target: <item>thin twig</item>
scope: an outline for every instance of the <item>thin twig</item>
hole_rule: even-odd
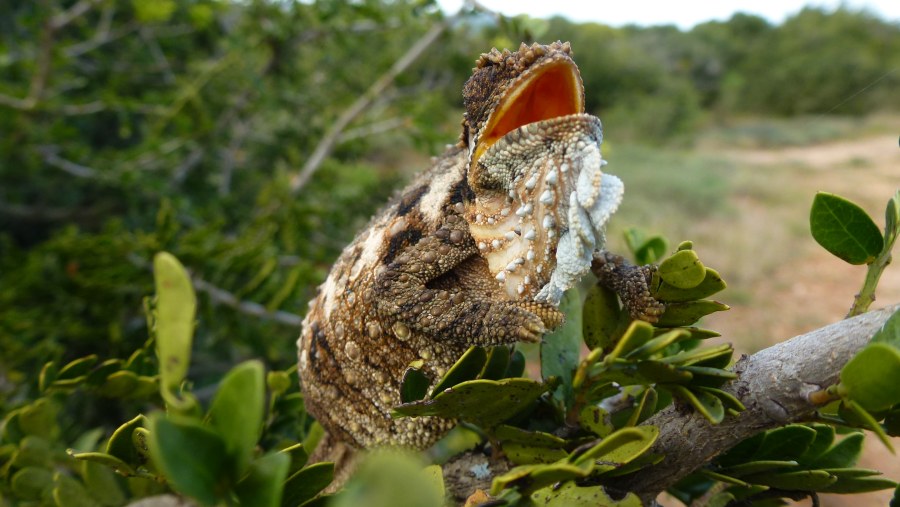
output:
[[[224,290],[197,277],[193,277],[192,280],[196,290],[206,293],[214,304],[220,304],[234,309],[244,314],[279,323],[294,327],[300,326],[302,322],[302,317],[292,313],[281,311],[270,312],[266,307],[258,303],[241,300],[233,294]]]
[[[76,18],[84,14],[93,7],[104,0],[81,0],[67,10],[54,16],[50,21],[48,25],[50,29],[55,31],[60,29],[67,25]]]
[[[138,33],[150,52],[151,56],[163,72],[164,80],[166,84],[173,84],[176,80],[175,75],[168,60],[165,55],[157,39],[153,36],[149,30],[145,28],[141,28]]]
[[[391,130],[410,125],[410,121],[408,118],[398,117],[371,123],[366,125],[347,130],[340,135],[337,142],[339,144],[351,141],[357,139],[382,134]]]
[[[59,147],[55,146],[42,146],[37,149],[45,163],[53,167],[60,169],[69,174],[80,178],[93,179],[98,177],[98,171],[93,168],[79,164],[63,158],[58,155]]]
[[[441,20],[434,25],[418,40],[411,46],[409,50],[396,61],[388,71],[381,76],[347,109],[342,113],[320,141],[300,171],[292,176],[290,180],[290,191],[295,194],[301,190],[332,151],[337,144],[342,133],[348,125],[367,109],[375,100],[394,80],[398,76],[410,66],[437,40],[439,36],[463,14],[465,8],[454,16]]]

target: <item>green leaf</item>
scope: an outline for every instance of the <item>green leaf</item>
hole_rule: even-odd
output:
[[[440,465],[434,464],[425,467],[423,470],[423,474],[434,490],[440,492],[440,497],[445,498],[445,490],[442,469]]]
[[[298,443],[282,449],[279,451],[289,456],[290,460],[289,475],[292,475],[303,467],[307,462],[309,457],[308,453],[302,444]]]
[[[58,373],[58,369],[56,365],[53,361],[50,361],[45,363],[39,375],[39,390],[42,392],[46,391],[57,377]]]
[[[500,425],[493,431],[493,437],[505,446],[508,443],[514,443],[525,444],[537,447],[552,448],[563,448],[566,444],[566,440],[552,434],[538,431],[531,431],[508,425]]]
[[[606,492],[603,486],[597,486],[581,487],[573,482],[565,482],[560,487],[549,486],[532,493],[531,498],[535,505],[550,507],[596,506],[609,507],[640,507],[642,504],[639,497],[632,492],[617,500],[613,500]]]
[[[629,352],[625,357],[629,359],[640,358],[647,358],[665,349],[671,345],[691,338],[690,332],[683,330],[677,329],[663,334],[648,341],[643,345]]]
[[[728,305],[712,300],[696,300],[698,301],[679,302],[666,304],[665,312],[660,317],[657,325],[661,327],[670,327],[689,326],[709,314],[730,309]]]
[[[837,481],[837,477],[822,470],[803,470],[781,473],[766,473],[745,477],[745,480],[753,484],[759,484],[779,489],[789,490],[812,491],[819,491],[833,484]]]
[[[431,381],[421,369],[411,366],[405,371],[403,378],[400,391],[402,404],[422,400],[427,394]]]
[[[725,474],[734,477],[739,477],[774,470],[794,468],[798,466],[798,461],[777,460],[756,460],[749,462],[725,468],[721,471]]]
[[[320,462],[305,467],[291,475],[285,483],[282,504],[283,507],[295,507],[313,498],[328,486],[333,479],[334,469],[334,463],[328,462]]]
[[[385,450],[370,453],[362,462],[354,475],[347,484],[341,494],[335,496],[329,506],[334,507],[419,507],[444,505],[443,489],[435,479],[433,469],[426,470],[420,458],[410,453],[400,452],[396,450]]]
[[[315,450],[318,444],[325,434],[324,428],[317,422],[314,422],[309,428],[302,442],[304,449]]]
[[[706,269],[693,250],[680,250],[664,260],[659,266],[657,273],[662,280],[672,286],[679,289],[689,289],[697,287],[704,279],[706,275]]]
[[[847,468],[855,465],[861,453],[864,439],[864,434],[860,432],[855,432],[846,436],[841,440],[830,448],[811,463],[806,465],[807,467],[824,469],[835,468]]]
[[[851,477],[847,478],[839,477],[837,481],[833,484],[820,490],[823,493],[848,494],[857,494],[893,488],[897,488],[897,482],[883,477]]]
[[[594,462],[601,462],[603,467],[615,468],[631,461],[647,451],[659,435],[658,428],[654,426],[641,426],[620,429],[603,439],[596,445],[579,454],[574,454],[569,457],[569,462],[586,469],[589,473],[594,467]]]
[[[820,456],[831,447],[834,441],[835,433],[834,427],[824,424],[811,424],[808,426],[816,431],[816,437],[799,459],[805,463],[813,461]]]
[[[72,361],[60,369],[55,380],[66,380],[86,376],[89,371],[94,367],[98,360],[98,355],[90,355]]]
[[[54,476],[55,487],[52,492],[52,495],[57,507],[100,507],[101,504],[96,501],[87,491],[81,483],[75,479],[58,471]]]
[[[439,394],[433,399],[404,404],[394,408],[395,415],[416,416],[439,416],[447,418],[457,418],[470,422],[487,429],[494,427],[528,408],[542,394],[548,389],[548,385],[522,378],[510,378],[498,381],[488,380],[474,380],[461,383]]]
[[[661,236],[655,235],[648,238],[644,232],[640,229],[632,227],[624,230],[624,238],[629,249],[632,253],[638,265],[655,263],[659,259],[663,257],[668,249],[667,241]]]
[[[754,455],[754,460],[789,460],[798,459],[806,453],[812,443],[818,437],[815,429],[802,425],[793,424],[766,432],[765,437]]]
[[[97,500],[102,504],[109,507],[125,505],[127,498],[117,476],[111,469],[98,463],[85,460],[82,464],[82,475],[85,486],[91,496]]]
[[[655,299],[667,302],[683,302],[703,299],[713,295],[725,289],[727,285],[721,277],[718,272],[710,268],[705,268],[704,276],[702,280],[698,285],[688,288],[679,288],[662,280],[657,284],[652,284],[651,293]]]
[[[717,397],[707,392],[698,390],[693,391],[683,386],[678,385],[674,385],[669,388],[677,395],[689,403],[708,420],[714,424],[718,424],[724,419],[725,411],[722,401]]]
[[[487,361],[487,351],[482,347],[476,346],[472,346],[454,363],[443,377],[435,386],[431,393],[432,397],[462,382],[475,379],[483,369]]]
[[[104,383],[98,387],[98,395],[111,398],[124,398],[133,393],[139,384],[138,375],[133,372],[126,370],[121,370],[110,374],[104,379]]]
[[[553,463],[565,458],[568,454],[565,450],[558,448],[552,448],[530,445],[519,443],[508,442],[502,444],[503,453],[512,464],[517,465],[524,465]]]
[[[290,457],[284,453],[273,452],[253,461],[249,465],[247,474],[237,485],[235,491],[242,505],[265,507],[277,507],[281,505],[283,483],[286,477],[290,463]]]
[[[721,400],[726,410],[731,410],[735,412],[740,412],[746,409],[746,408],[743,404],[737,397],[730,393],[719,389],[705,386],[697,386],[695,383],[692,387],[696,390],[707,392],[715,396]]]
[[[254,360],[242,363],[228,372],[221,382],[209,410],[208,417],[211,425],[225,442],[226,450],[234,479],[242,476],[248,466],[261,431],[263,421],[265,388],[264,379],[264,368],[261,362]]]
[[[507,346],[496,346],[489,349],[488,358],[482,371],[478,377],[493,380],[503,379],[509,367],[512,356],[512,350]]]
[[[52,467],[54,458],[54,450],[49,440],[43,438],[29,435],[23,438],[19,445],[18,451],[15,453],[11,462],[11,466],[18,468],[30,466]]]
[[[93,369],[87,376],[85,382],[90,385],[95,386],[101,385],[112,374],[122,369],[124,362],[119,359],[110,359],[103,362]]]
[[[896,389],[900,382],[900,349],[886,343],[871,343],[857,353],[843,368],[840,376],[842,388],[846,390],[847,395],[868,411],[875,412],[883,411],[900,402],[900,389]]]
[[[615,340],[619,331],[620,319],[623,313],[617,297],[613,291],[598,284],[594,284],[587,293],[582,316],[582,333],[584,341],[589,349],[607,349]]]
[[[644,391],[642,396],[636,407],[634,408],[632,416],[629,419],[627,426],[636,426],[653,415],[656,411],[658,400],[658,395],[656,390],[651,387],[647,387]]]
[[[96,452],[84,452],[80,453],[69,453],[74,459],[96,463],[115,470],[121,474],[127,476],[136,474],[135,473],[134,467],[114,456],[106,453]]]
[[[53,473],[49,470],[42,467],[28,466],[16,471],[12,478],[10,483],[12,491],[17,498],[21,500],[40,500],[44,492],[51,488],[53,483]]]
[[[41,398],[22,408],[18,412],[18,426],[25,434],[45,438],[51,440],[56,438],[60,430],[57,420],[57,406],[52,403],[45,398]]]
[[[329,485],[334,477],[334,463],[315,463],[301,469],[289,477],[285,483],[284,488],[284,495],[281,501],[282,507],[294,507],[310,500],[317,495]]]
[[[529,494],[535,491],[559,482],[584,477],[590,473],[590,469],[586,470],[572,463],[562,461],[548,464],[539,464],[519,466],[500,476],[494,478],[490,491],[492,495],[498,495],[503,489],[516,488],[523,494]]]
[[[281,395],[293,386],[289,373],[285,371],[271,371],[266,374],[266,386],[272,395]]]
[[[685,366],[696,365],[716,368],[720,368],[726,366],[730,362],[733,350],[729,344],[724,344],[718,346],[687,351],[680,352],[674,355],[659,358],[658,361],[670,364]]]
[[[891,250],[898,236],[900,236],[900,190],[898,190],[888,202],[886,207],[885,214],[884,242],[885,244],[883,252],[887,252]]]
[[[900,310],[894,312],[874,335],[871,340],[872,343],[885,343],[900,349]]]
[[[147,425],[147,418],[141,414],[124,424],[118,427],[113,433],[106,445],[106,453],[112,455],[128,464],[139,464],[143,462],[143,458],[134,447],[134,443],[132,435],[136,429]]]
[[[611,433],[615,429],[610,422],[606,411],[595,405],[588,405],[580,412],[578,421],[580,426],[600,437],[605,437]]]
[[[205,504],[215,504],[220,497],[221,487],[230,470],[230,462],[226,453],[226,443],[219,435],[191,418],[171,416],[167,417],[156,413],[150,420],[149,437],[150,453],[157,468],[163,472],[169,483],[176,491],[192,497]]]
[[[582,302],[578,288],[571,288],[563,296],[559,308],[566,316],[565,323],[553,332],[543,337],[540,349],[542,378],[558,377],[561,383],[559,388],[553,392],[554,397],[567,407],[571,406],[573,398],[572,380],[579,361],[579,357],[582,344]]]
[[[175,395],[186,375],[189,367],[196,306],[196,298],[189,275],[179,261],[168,252],[161,252],[155,255],[153,264],[157,298],[155,323],[157,352],[159,359],[159,369],[161,380],[161,393],[168,403],[182,408],[184,403]]]
[[[652,383],[671,384],[685,384],[691,381],[693,377],[692,373],[683,369],[683,368],[656,361],[642,361],[637,365],[637,369],[641,376]]]
[[[522,377],[526,366],[526,359],[523,353],[516,349],[512,354],[507,371],[504,377],[513,378]]]
[[[654,335],[654,329],[652,325],[644,321],[636,320],[631,323],[614,348],[606,357],[603,361],[609,362],[620,357],[623,357],[633,350],[643,345],[652,339]]]
[[[893,453],[895,452],[892,443],[882,427],[877,421],[875,417],[853,400],[844,400],[842,404],[848,408],[862,421],[861,425],[873,432],[885,446]]]
[[[824,248],[834,255],[851,264],[857,265],[871,263],[881,251],[884,245],[881,232],[870,216],[856,204],[834,194],[819,192],[814,199],[810,214],[810,229],[815,240]]]

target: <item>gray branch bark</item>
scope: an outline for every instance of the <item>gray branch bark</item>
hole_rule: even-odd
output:
[[[617,489],[636,492],[647,505],[662,491],[708,462],[721,453],[754,434],[808,418],[818,407],[808,399],[811,394],[838,382],[841,368],[855,353],[861,349],[892,314],[900,309],[899,304],[835,323],[770,347],[750,356],[743,356],[732,369],[740,376],[722,388],[740,399],[747,408],[739,416],[726,418],[720,425],[713,425],[695,411],[686,412],[683,406],[673,405],[647,420],[645,424],[659,426],[660,436],[649,452],[666,455],[663,461],[614,485]]]

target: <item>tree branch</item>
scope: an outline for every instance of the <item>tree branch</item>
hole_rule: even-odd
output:
[[[841,321],[780,343],[750,356],[743,356],[732,369],[740,376],[721,388],[740,399],[747,409],[736,416],[730,416],[718,425],[711,425],[705,417],[677,402],[642,423],[657,426],[661,432],[649,452],[664,455],[664,461],[607,485],[611,490],[636,493],[645,505],[655,505],[655,498],[661,492],[743,440],[760,432],[804,420],[819,407],[809,400],[810,395],[838,382],[840,371],[846,362],[867,343],[874,334],[894,312],[900,311],[900,303],[886,308]],[[504,459],[487,459],[481,451],[470,451],[456,456],[443,465],[446,489],[454,498],[465,499],[477,488],[488,490],[493,478],[506,472],[512,465]]]
[[[293,327],[299,327],[302,322],[302,317],[295,314],[283,311],[270,311],[264,306],[254,302],[241,300],[235,295],[197,277],[192,277],[192,281],[197,291],[206,293],[214,304],[219,304],[230,307],[241,313],[267,320],[271,320],[275,322]]]
[[[841,369],[848,360],[865,345],[890,316],[900,308],[899,304],[835,323],[770,347],[750,356],[743,356],[732,369],[740,376],[721,388],[740,399],[747,409],[735,417],[728,417],[719,425],[712,425],[696,411],[687,412],[684,406],[676,403],[647,420],[644,424],[659,426],[660,436],[649,452],[662,454],[666,457],[658,464],[627,477],[613,486],[617,489],[636,492],[647,505],[661,492],[739,442],[759,432],[802,420],[819,408],[808,399],[811,394],[838,382]]]
[[[292,176],[290,180],[290,191],[295,194],[299,192],[332,151],[347,126],[369,107],[382,92],[403,72],[423,54],[452,23],[462,15],[462,10],[458,14],[440,21],[434,25],[396,61],[388,71],[381,76],[347,109],[342,113],[320,141],[300,171]]]

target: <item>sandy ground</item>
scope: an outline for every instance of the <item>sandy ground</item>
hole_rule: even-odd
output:
[[[736,212],[730,220],[734,229],[750,231],[740,263],[721,261],[732,270],[742,286],[739,292],[723,294],[722,300],[732,305],[732,310],[707,319],[707,326],[718,331],[741,352],[749,352],[841,319],[849,307],[865,275],[865,267],[847,265],[814,244],[808,233],[802,234],[812,196],[818,190],[836,193],[857,202],[872,215],[879,227],[883,226],[885,202],[900,188],[900,152],[897,135],[891,134],[813,146],[775,150],[730,150],[720,153],[736,162],[747,182],[763,191],[752,191],[733,200]],[[859,466],[878,469],[894,480],[900,480],[900,456],[892,455],[872,437]],[[874,308],[900,302],[900,261],[886,269],[878,290]],[[822,498],[822,506],[886,506],[894,492],[885,491],[865,495],[847,496],[829,495]],[[766,259],[765,250],[778,252],[773,261],[754,263],[754,257]],[[785,233],[778,233],[780,228],[794,229]],[[900,439],[895,439],[895,447],[900,448]],[[721,230],[722,223],[710,225]],[[727,281],[730,273],[722,272]]]

